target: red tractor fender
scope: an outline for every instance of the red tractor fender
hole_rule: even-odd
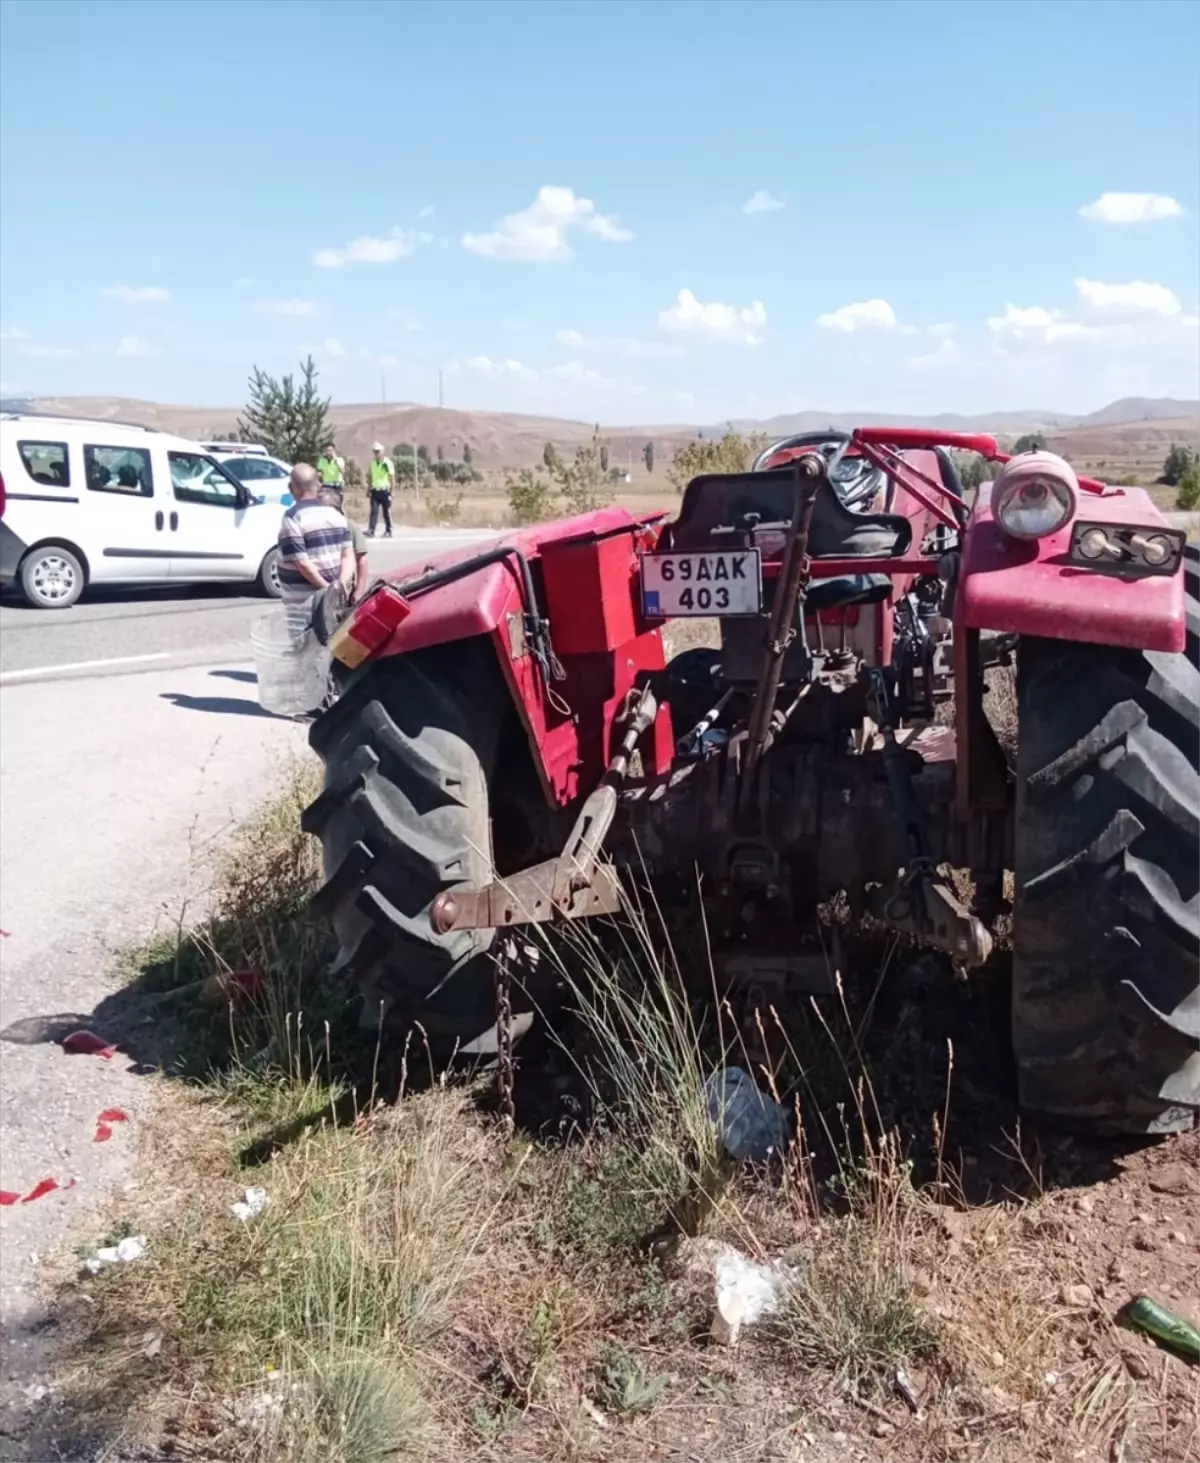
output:
[[[528,563],[539,605],[526,605],[520,561],[515,555],[497,559],[468,574],[415,595],[385,642],[372,652],[372,661],[487,635],[526,735],[543,790],[552,805],[565,805],[596,786],[611,757],[612,728],[638,680],[666,665],[660,627],[643,621],[637,573],[638,549],[655,541],[660,514],[637,518],[621,507],[613,507],[499,536],[493,544],[468,546],[389,573],[384,578],[398,589],[426,571],[449,568],[501,547],[516,549]],[[648,770],[666,772],[675,750],[669,710],[664,704],[640,747]],[[527,638],[525,616],[530,611],[541,613],[550,623],[553,660],[549,682]]]
[[[1018,540],[1003,531],[991,513],[991,484],[982,484],[965,531],[956,602],[956,622],[966,630],[987,630],[1174,653],[1185,649],[1185,602],[1183,574],[1122,579],[1068,559],[1074,517],[1057,532],[1037,540]],[[1132,487],[1107,489],[1102,495],[1089,493],[1079,504],[1077,519],[1117,526],[1169,527],[1147,491]]]

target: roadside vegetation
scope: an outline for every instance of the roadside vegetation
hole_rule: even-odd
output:
[[[927,1460],[1192,1456],[1196,1441],[1187,1369],[1112,1322],[1150,1251],[1135,1251],[1116,1284],[1072,1194],[1055,1183],[1085,1184],[1086,1155],[1023,1135],[1005,1101],[994,1041],[1004,955],[966,988],[931,958],[889,942],[848,944],[858,975],[829,1000],[750,1013],[713,998],[703,931],[666,928],[652,908],[634,909],[618,928],[574,927],[546,944],[563,999],[531,1049],[518,1048],[516,1133],[499,1120],[487,1072],[433,1073],[417,1039],[394,1051],[358,1030],[356,1013],[327,973],[329,941],[303,907],[319,876],[316,846],[297,831],[314,779],[307,769],[235,839],[221,863],[213,917],[136,956],[136,979],[120,996],[131,1031],[151,1031],[162,1076],[157,1114],[141,1136],[141,1182],[79,1237],[82,1250],[114,1233],[146,1235],[147,1255],[90,1277],[60,1266],[59,1299],[74,1346],[58,1390],[82,1436],[104,1435],[118,1457],[165,1446],[173,1455],[292,1463],[457,1458],[898,1458]],[[703,1092],[710,1073],[739,1064],[793,1116],[795,1139],[766,1165],[734,1164],[718,1140]],[[744,1328],[736,1349],[713,1341],[714,1266],[726,1246],[783,1274],[777,1311]],[[262,1213],[243,1222],[230,1209],[256,1186],[268,1194]]]

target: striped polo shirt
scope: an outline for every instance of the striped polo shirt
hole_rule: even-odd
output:
[[[305,600],[319,591],[299,570],[298,561],[304,557],[316,568],[326,583],[332,583],[338,576],[344,548],[350,541],[349,526],[344,514],[317,498],[310,498],[296,502],[284,512],[279,532],[279,578],[284,600],[293,602]]]

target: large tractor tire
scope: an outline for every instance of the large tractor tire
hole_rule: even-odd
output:
[[[1186,653],[1171,655],[1022,637],[1018,652],[1019,703],[1012,1026],[1021,1105],[1026,1111],[1081,1131],[1114,1134],[1159,1134],[1190,1127],[1200,1106],[1200,772],[1200,701],[1198,567],[1193,549],[1186,564],[1188,631]]]
[[[311,728],[310,743],[325,762],[325,789],[303,815],[303,828],[322,841],[325,882],[313,899],[313,910],[331,919],[340,944],[334,971],[357,983],[364,996],[366,1019],[384,1014],[390,1028],[420,1024],[435,1052],[471,1042],[494,1027],[494,970],[491,929],[437,934],[430,924],[430,905],[441,891],[459,884],[484,885],[492,878],[488,783],[508,702],[489,646],[472,641],[381,662],[351,687]]]

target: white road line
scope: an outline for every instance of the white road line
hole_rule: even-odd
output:
[[[86,662],[60,664],[0,673],[0,684],[22,679],[54,674],[169,659],[174,652],[158,652],[131,656],[110,658]]]

